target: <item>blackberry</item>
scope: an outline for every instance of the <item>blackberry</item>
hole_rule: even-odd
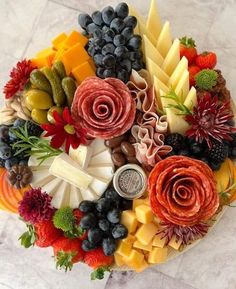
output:
[[[42,134],[43,130],[42,128],[33,122],[32,121],[28,121],[27,123],[27,127],[28,133],[30,136],[34,136],[38,137]]]
[[[184,138],[181,134],[177,133],[173,133],[168,135],[167,135],[165,139],[165,144],[170,146],[172,147],[174,151],[178,151],[185,148],[185,145]]]
[[[208,152],[207,154],[212,163],[222,163],[228,155],[229,148],[227,144],[218,142],[214,142],[212,145],[212,147]]]

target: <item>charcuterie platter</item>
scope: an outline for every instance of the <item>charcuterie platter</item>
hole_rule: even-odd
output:
[[[191,37],[173,38],[169,21],[163,22],[158,12],[155,0],[151,4],[147,19],[141,16],[136,9],[123,2],[114,7],[109,6],[89,14],[78,14],[78,29],[57,35],[40,51],[26,59],[20,60],[10,72],[10,79],[3,88],[4,104],[0,111],[0,208],[19,215],[21,221],[25,223],[26,231],[18,238],[25,249],[34,246],[52,248],[57,269],[72,270],[75,263],[83,262],[92,268],[91,279],[102,279],[107,270],[133,270],[141,272],[150,266],[164,263],[190,249],[202,240],[221,218],[225,211],[236,199],[236,168],[234,164],[236,149],[235,108],[223,74],[217,66],[217,55],[211,51],[202,52]]]

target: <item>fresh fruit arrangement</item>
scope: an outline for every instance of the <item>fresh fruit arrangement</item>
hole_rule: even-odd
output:
[[[226,208],[236,200],[236,130],[234,121],[236,110],[222,73],[217,67],[217,55],[213,52],[199,52],[194,39],[185,36],[173,40],[169,22],[162,23],[155,0],[153,0],[146,20],[132,7],[120,2],[115,8],[108,6],[89,15],[84,13],[79,15],[78,20],[82,32],[74,30],[68,34],[61,33],[52,40],[51,46],[37,53],[32,59],[19,61],[10,73],[10,79],[4,88],[5,103],[0,112],[0,208],[18,214],[28,230],[18,238],[25,249],[35,245],[41,248],[52,247],[57,269],[72,270],[75,263],[83,262],[92,268],[91,279],[102,279],[106,271],[120,269],[140,272],[153,265],[165,262],[197,244],[213,227],[222,216]]]

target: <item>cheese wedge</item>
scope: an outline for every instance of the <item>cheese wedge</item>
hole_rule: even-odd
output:
[[[93,155],[90,161],[89,166],[107,165],[113,165],[113,162],[112,162],[110,150],[107,148],[106,150],[99,153],[94,156]]]
[[[89,185],[93,180],[93,177],[91,176],[87,173],[71,158],[67,155],[67,154],[63,153],[62,154],[56,157],[53,162],[49,169],[49,173],[79,188],[87,189]]]
[[[189,124],[184,120],[183,116],[179,115],[176,114],[179,112],[172,108],[166,108],[167,122],[168,120],[169,129],[171,133],[176,133],[185,134],[185,133],[189,127]]]
[[[96,177],[98,178],[106,181],[106,180],[110,181],[112,178],[114,174],[114,172],[113,165],[104,165],[106,166],[93,167],[89,167],[87,168],[87,172],[92,176],[96,178]]]
[[[169,76],[171,75],[177,66],[180,60],[180,43],[179,39],[175,39],[175,40],[172,45],[163,63],[162,68]]]
[[[76,149],[72,149],[74,148],[70,147],[69,154],[70,157],[75,161],[84,169],[86,169],[91,158],[92,154],[93,151],[91,147],[82,145],[81,145]]]
[[[187,96],[186,97],[185,102],[184,100],[184,105],[190,109],[191,111],[193,107],[197,105],[197,93],[195,87],[192,86]]]
[[[175,89],[176,94],[180,97],[180,98],[183,103],[186,97],[189,92],[189,74],[188,70],[185,70],[182,75]]]
[[[49,182],[54,179],[54,176],[53,176],[48,173],[48,169],[43,169],[45,170],[38,170],[34,171],[33,176],[31,183],[33,187],[42,187]]]
[[[70,189],[70,195],[69,206],[72,208],[78,208],[79,205],[82,200],[82,196],[80,190],[74,186],[71,186]]]
[[[154,76],[158,79],[165,84],[167,84],[169,81],[169,77],[151,58],[147,57],[146,60],[146,65],[147,69],[149,72],[152,78],[152,82],[154,80]]]
[[[162,29],[158,39],[157,42],[156,47],[157,49],[164,58],[166,57],[172,45],[172,38],[170,30],[170,24],[168,20],[164,25]]]
[[[52,196],[59,190],[61,185],[63,181],[61,179],[55,178],[53,179],[42,187],[42,190],[49,194],[51,196]]]
[[[146,26],[147,30],[152,31],[153,37],[157,40],[160,34],[162,28],[161,19],[157,8],[156,1],[157,0],[152,0],[151,2],[149,11],[147,19]]]
[[[142,36],[146,35],[150,42],[155,46],[156,44],[156,40],[151,31],[146,28],[146,26],[145,22],[139,21],[139,31],[141,36]]]
[[[51,202],[52,206],[58,209],[59,208],[65,207],[69,205],[70,193],[70,185],[66,182],[62,182],[61,187],[60,185],[60,190],[57,190],[57,191],[54,195]]]
[[[96,193],[93,189],[90,188],[84,189],[81,188],[80,190],[83,200],[88,200],[92,201],[98,199],[98,197]]]
[[[104,140],[102,139],[96,138],[95,141],[94,139],[90,145],[90,148],[93,150],[92,155],[93,156],[94,156],[108,149],[105,145],[104,142]]]
[[[164,59],[161,54],[157,51],[156,47],[152,44],[147,35],[143,35],[143,48],[145,59],[146,57],[146,63],[148,58],[152,60],[155,64],[161,67],[164,61]]]
[[[110,182],[110,178],[108,181],[107,179],[93,178],[93,181],[90,183],[89,188],[92,189],[93,193],[94,191],[95,193],[99,198],[102,195],[107,188]]]
[[[162,96],[167,94],[169,92],[169,88],[162,82],[157,78],[154,75],[154,88],[157,102],[158,108],[163,109],[161,110],[165,111],[165,107],[166,107],[168,103],[166,103],[165,98],[164,100]]]
[[[169,86],[173,88],[177,88],[176,87],[181,78],[184,71],[188,69],[188,61],[186,57],[182,57],[180,61],[176,67],[174,71],[170,77],[169,80]]]

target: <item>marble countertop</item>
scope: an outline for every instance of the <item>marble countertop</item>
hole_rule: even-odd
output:
[[[128,288],[145,289],[236,289],[236,244],[235,240],[236,232],[236,208],[229,208],[219,223],[200,244],[169,263],[151,268],[140,274],[129,272],[113,272],[102,281],[90,282],[88,276],[89,270],[86,266],[80,265],[76,266],[73,271],[66,274],[55,270],[51,249],[43,249],[36,248],[25,250],[21,248],[17,239],[24,229],[23,224],[14,216],[0,211],[0,289],[72,289],[76,288],[85,289],[124,289]],[[90,12],[108,5],[117,4],[119,0],[0,0],[0,37],[1,41],[0,52],[0,92],[8,77],[8,72],[17,60],[25,56],[30,56],[50,43],[50,39],[61,31],[67,31],[77,27],[77,17],[79,12]],[[192,36],[197,42],[198,48],[217,51],[219,66],[227,80],[228,86],[235,98],[236,80],[236,0],[158,0],[159,9],[163,20],[169,20],[174,36],[178,37],[186,35]],[[143,15],[147,15],[150,0],[129,0]]]

